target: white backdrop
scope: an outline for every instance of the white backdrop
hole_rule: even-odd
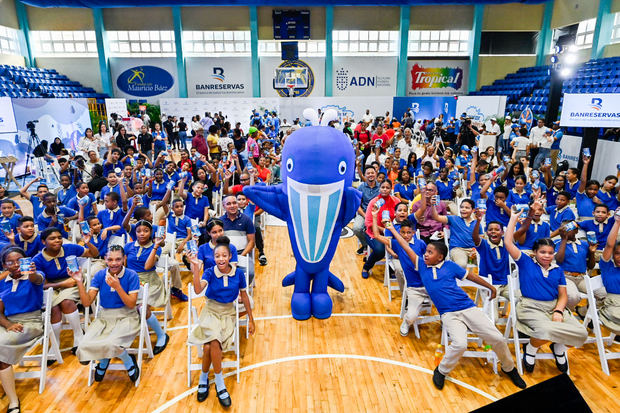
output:
[[[457,101],[456,110],[457,117],[461,115],[459,114],[465,113],[474,120],[480,122],[485,122],[488,129],[491,126],[490,121],[490,117],[504,117],[506,104],[506,96],[460,96]]]
[[[260,57],[260,77],[261,97],[279,97],[278,93],[273,88],[273,81],[275,73],[275,69],[283,62],[281,58],[277,57]],[[309,97],[324,96],[325,94],[325,59],[322,57],[306,57],[298,59],[308,64],[314,75],[314,84],[313,89]]]
[[[14,114],[13,110],[13,106],[10,97],[0,97],[0,133],[9,133],[16,132],[17,128]]]
[[[188,97],[248,97],[252,96],[252,82],[251,61],[251,57],[220,57],[216,58],[204,57],[193,57],[186,59],[186,66]]]
[[[593,127],[598,128],[603,127],[607,128],[612,127],[620,127],[620,94],[615,93],[613,94],[564,94],[561,116],[561,126],[588,127]]]
[[[332,90],[334,96],[392,96],[396,94],[397,57],[393,56],[385,57],[348,57],[338,56],[334,57],[332,78],[333,82]]]
[[[384,96],[382,97],[374,97],[370,99],[351,97],[336,97],[280,98],[280,119],[287,119],[290,124],[295,118],[299,118],[303,121],[302,113],[305,108],[321,109],[323,111],[331,108],[338,110],[341,120],[346,118],[360,121],[366,109],[370,109],[372,115],[377,116],[384,116],[386,111],[391,111],[394,99],[390,96]]]
[[[469,61],[466,59],[439,60],[411,59],[408,60],[407,83],[407,96],[432,95],[438,96],[443,95],[462,95],[467,93]]]
[[[592,179],[596,179],[602,183],[605,177],[609,175],[617,176],[617,166],[620,162],[620,143],[603,140],[598,140],[597,145],[592,172]]]
[[[177,64],[175,58],[110,58],[110,68],[114,91],[114,96],[135,99],[146,100],[150,103],[156,103],[162,97],[179,97]],[[145,97],[131,95],[120,90],[117,84],[117,79],[124,71],[139,66],[154,66],[168,72],[174,80],[172,87],[165,92],[155,96]],[[143,81],[148,82],[148,78]]]
[[[108,117],[108,125],[111,119],[110,114],[115,113],[124,119],[128,115],[127,110],[127,104],[126,99],[122,98],[105,98],[105,104]]]
[[[577,167],[578,165],[582,142],[582,137],[578,136],[568,135],[564,135],[560,142],[560,151],[558,155],[558,163],[565,160],[568,161],[570,167]]]

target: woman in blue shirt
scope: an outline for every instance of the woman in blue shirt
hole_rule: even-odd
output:
[[[476,220],[472,215],[475,207],[474,201],[470,199],[463,199],[460,205],[460,216],[445,215],[439,215],[434,204],[432,207],[432,219],[450,227],[450,234],[449,243],[451,260],[462,268],[467,268],[468,261],[470,257],[475,256],[475,245],[473,239],[473,231]]]
[[[599,263],[602,279],[607,295],[599,311],[599,315],[602,323],[616,335],[620,335],[620,243],[616,242],[620,226],[620,216],[618,210],[614,216],[615,221],[611,231],[608,236],[606,245],[603,251],[602,257]]]
[[[413,150],[409,155],[407,162],[406,168],[409,173],[411,177],[416,176],[417,173],[420,168],[420,163],[415,152]]]
[[[217,239],[214,254],[215,266],[202,271],[199,261],[195,255],[190,254],[189,258],[192,265],[194,293],[198,294],[207,287],[205,295],[206,304],[203,308],[199,317],[198,324],[192,331],[188,340],[191,344],[203,346],[202,372],[200,376],[197,397],[200,403],[208,397],[209,389],[208,373],[212,363],[215,376],[215,385],[219,403],[224,407],[229,407],[232,401],[226,389],[222,373],[222,352],[231,350],[234,342],[236,309],[235,304],[239,296],[245,308],[249,317],[248,327],[249,333],[253,335],[255,327],[249,299],[246,290],[247,286],[244,272],[231,262],[230,240],[226,236],[222,236]]]
[[[553,241],[549,238],[538,239],[533,246],[534,259],[522,253],[515,244],[513,236],[517,220],[522,211],[513,211],[506,231],[504,242],[507,250],[516,263],[519,269],[519,278],[522,297],[516,305],[517,317],[517,330],[526,334],[530,337],[530,341],[524,345],[523,363],[526,371],[531,372],[535,369],[536,354],[540,346],[551,341],[551,349],[554,355],[557,368],[562,372],[566,372],[568,368],[566,353],[566,346],[581,346],[587,338],[588,334],[586,329],[574,317],[570,311],[566,309],[568,299],[564,272],[556,263],[554,259],[555,250]]]
[[[415,185],[411,181],[411,175],[407,169],[400,169],[398,176],[398,182],[394,188],[394,195],[402,201],[412,201],[416,194],[417,190]]]
[[[153,352],[155,355],[161,353],[166,347],[169,341],[169,337],[163,330],[159,322],[155,316],[151,311],[152,307],[160,308],[166,306],[167,300],[163,282],[156,271],[156,264],[161,254],[161,247],[166,239],[157,237],[153,242],[152,237],[153,227],[151,223],[145,220],[139,220],[135,228],[136,241],[126,244],[124,248],[125,256],[125,264],[128,269],[137,272],[141,283],[149,283],[149,292],[147,312],[147,325],[157,334],[157,340]]]
[[[130,348],[140,329],[140,321],[138,312],[136,308],[138,293],[140,289],[140,280],[136,272],[124,267],[124,252],[121,246],[116,245],[109,248],[106,258],[107,269],[102,269],[93,276],[88,292],[85,288],[81,271],[73,272],[69,271],[70,276],[77,282],[82,304],[86,307],[90,306],[99,294],[100,306],[99,315],[88,327],[76,353],[80,363],[85,364],[94,360],[99,360],[95,370],[95,381],[102,381],[109,365],[111,358],[117,357],[122,360],[132,382],[136,381],[140,374],[135,357],[128,354],[126,349]]]
[[[0,380],[8,399],[8,406],[7,413],[20,413],[20,403],[16,392],[13,365],[19,363],[30,348],[44,333],[44,329],[41,309],[43,305],[43,275],[35,270],[34,264],[31,265],[31,271],[25,272],[20,271],[20,259],[26,257],[25,252],[19,247],[10,247],[3,251],[1,259],[5,274],[0,275]]]

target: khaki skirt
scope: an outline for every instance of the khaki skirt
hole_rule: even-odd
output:
[[[198,325],[192,331],[188,340],[189,344],[200,345],[216,340],[222,345],[222,351],[228,351],[232,350],[234,340],[236,316],[235,302],[227,303],[220,303],[214,300],[207,299],[198,319]]]
[[[31,312],[18,314],[7,317],[12,323],[19,323],[23,325],[23,332],[18,332],[8,331],[3,327],[0,326],[0,361],[12,365],[19,363],[28,350],[34,345],[39,338],[43,336],[44,331],[43,326],[42,312],[38,310]]]
[[[77,285],[72,287],[62,288],[55,288],[53,291],[52,302],[52,306],[56,306],[60,304],[63,300],[69,300],[78,303],[80,302],[80,298],[79,291]]]
[[[620,335],[620,294],[615,294],[607,293],[607,295],[603,301],[601,308],[599,310],[599,316],[601,321],[605,327],[612,331],[615,335]]]
[[[521,297],[516,306],[517,316],[517,329],[531,337],[542,340],[548,340],[553,342],[570,346],[579,347],[584,344],[588,336],[586,328],[578,321],[574,317],[571,312],[565,309],[563,313],[564,318],[563,322],[554,322],[552,319],[552,313],[558,300],[548,301],[542,301]]]
[[[149,290],[148,305],[155,308],[165,307],[167,303],[163,280],[161,278],[154,270],[149,272],[139,272],[138,274],[140,281],[141,285],[148,283],[149,285]],[[140,304],[142,300],[138,299],[138,304]]]
[[[125,307],[110,309],[100,308],[100,315],[87,328],[85,334],[78,347],[76,355],[80,361],[101,360],[99,359],[118,357],[128,348],[130,348],[135,338],[139,334],[140,324],[140,319],[137,310]]]

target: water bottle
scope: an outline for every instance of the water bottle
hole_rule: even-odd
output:
[[[443,345],[439,344],[436,345],[435,354],[435,367],[437,367],[440,363],[442,359],[444,354]]]
[[[546,166],[550,166],[551,164],[551,158],[545,158],[545,159],[544,165]]]
[[[486,199],[483,199],[481,198],[476,201],[476,205],[477,209],[484,211],[486,211],[487,208],[486,203]]]

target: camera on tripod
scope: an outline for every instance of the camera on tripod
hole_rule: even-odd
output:
[[[36,134],[35,131],[36,126],[35,123],[38,123],[38,120],[31,120],[26,123],[26,127],[30,132],[31,135],[35,135]]]

